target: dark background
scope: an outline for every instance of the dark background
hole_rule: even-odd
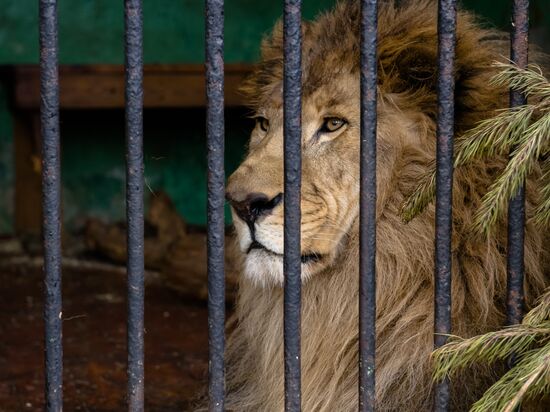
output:
[[[68,229],[78,229],[87,216],[96,216],[110,221],[124,219],[124,112],[115,110],[70,112],[62,114],[64,220]],[[154,190],[164,189],[174,201],[179,212],[191,223],[205,224],[205,183],[204,107],[190,110],[148,110],[145,114],[145,174],[148,185]],[[59,43],[61,64],[123,64],[123,1],[103,0],[61,0],[59,4]],[[144,0],[144,57],[146,63],[202,63],[204,58],[203,21],[204,0]],[[251,63],[257,59],[260,41],[281,14],[283,2],[270,0],[227,0],[226,5],[225,54],[227,63]],[[0,65],[38,63],[38,2],[34,0],[0,0]],[[0,234],[13,232],[13,193],[14,189],[13,128],[8,101],[6,80],[0,79]],[[228,174],[240,161],[250,125],[245,117],[246,111],[236,109],[227,113],[227,164]],[[464,0],[463,5],[481,15],[487,24],[507,30],[510,20],[510,1]],[[546,0],[531,0],[531,40],[543,45],[550,46],[550,2]],[[308,19],[334,4],[334,0],[307,0],[303,2],[303,16]]]

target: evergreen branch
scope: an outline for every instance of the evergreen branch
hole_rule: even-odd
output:
[[[502,412],[514,412],[521,402],[526,393],[533,384],[540,376],[544,372],[545,368],[545,364],[541,363],[538,368],[531,372],[531,374],[516,394],[508,403],[504,411]],[[479,407],[483,408],[482,402]]]
[[[476,127],[465,134],[456,142],[454,168],[459,167],[476,159],[497,154],[505,154],[517,143],[516,139],[528,128],[532,116],[535,110],[535,106],[524,106],[514,109],[501,110],[499,114],[493,118],[487,119],[479,123]],[[402,220],[407,223],[424,210],[427,205],[433,201],[435,195],[436,175],[435,163],[432,163],[413,194],[406,200],[401,209]]]
[[[432,356],[434,360],[435,367],[433,375],[435,380],[443,379],[473,364],[482,362],[489,363],[506,359],[513,354],[516,358],[516,364],[498,381],[485,392],[482,398],[473,405],[470,412],[513,412],[523,400],[540,398],[550,393],[550,287],[539,299],[536,307],[531,310],[525,317],[522,324],[510,326],[502,330],[467,339],[452,337],[450,342],[433,352]]]
[[[488,193],[483,197],[481,206],[474,219],[474,228],[478,231],[486,234],[496,222],[499,216],[505,208],[508,199],[515,195],[536,163],[540,155],[545,142],[548,138],[548,133],[550,129],[550,113],[538,120],[528,127],[521,139],[520,146],[513,151],[511,158],[503,173],[499,177],[491,186]]]
[[[474,227],[486,234],[506,208],[506,199],[511,198],[529,174],[536,162],[541,162],[543,166],[541,200],[535,211],[534,222],[541,227],[550,226],[550,166],[543,167],[548,162],[547,157],[550,152],[550,84],[538,66],[531,65],[526,69],[521,69],[510,63],[495,63],[495,67],[502,69],[490,82],[496,87],[508,86],[532,97],[531,104],[515,108],[499,110],[494,117],[484,120],[472,129],[456,139],[455,148],[455,169],[475,160],[497,155],[505,155],[513,151],[509,164],[482,200],[482,205],[475,218]],[[428,168],[419,185],[402,205],[401,214],[404,222],[408,222],[424,210],[427,205],[433,201],[435,194],[435,165],[431,164]]]
[[[467,339],[453,337],[450,342],[433,352],[432,356],[435,366],[433,374],[434,380],[440,380],[475,363],[481,362],[492,363],[500,359],[505,359],[513,353],[518,354],[526,352],[536,341],[550,341],[550,320],[535,326],[523,325],[516,325],[482,335]]]
[[[498,411],[509,412],[514,410],[520,404],[523,399],[533,398],[545,393],[550,389],[550,343],[547,344],[541,348],[529,351],[519,358],[518,363],[511,369],[498,381],[486,391],[482,398],[473,405],[470,412],[477,412]]]
[[[542,161],[542,165],[543,173],[541,178],[542,186],[541,190],[540,203],[537,207],[534,213],[534,223],[538,226],[542,228],[550,226],[550,151],[546,153],[547,157]]]
[[[531,63],[528,67],[524,69],[510,63],[495,62],[493,66],[501,70],[491,79],[490,84],[498,87],[506,86],[522,93],[529,97],[536,97],[543,100],[550,99],[550,84],[543,74],[542,69],[538,66]]]
[[[420,180],[420,184],[411,196],[409,196],[402,206],[401,209],[401,216],[404,222],[407,223],[424,210],[435,196],[436,177],[435,168],[435,162],[432,162],[427,171]]]
[[[550,321],[550,289],[549,287],[539,299],[535,307],[531,311],[526,314],[522,323],[529,326],[534,326]]]
[[[513,412],[524,400],[544,397],[550,393],[550,287],[538,300],[537,304],[525,317],[522,324],[510,326],[498,331],[493,332],[467,339],[452,337],[448,343],[432,353],[434,364],[433,378],[437,381],[445,378],[469,366],[479,363],[492,363],[498,360],[504,360],[514,355],[516,361],[513,367],[484,393],[482,397],[471,407],[470,412]]]
[[[468,163],[476,159],[499,154],[503,155],[509,152],[511,148],[518,144],[518,141],[528,129],[533,115],[536,109],[534,105],[526,105],[514,108],[500,110],[496,116],[482,121],[475,127],[466,133],[458,139],[456,149],[456,154],[454,166],[459,167]]]

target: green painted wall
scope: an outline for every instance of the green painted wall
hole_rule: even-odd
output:
[[[122,110],[111,111],[86,111],[62,113],[61,131],[63,140],[62,161],[64,188],[64,215],[66,224],[71,228],[79,228],[88,214],[108,220],[124,219],[125,174],[124,163],[124,114]],[[204,109],[186,110],[146,110],[144,116],[144,169],[147,200],[158,188],[166,191],[174,201],[180,213],[191,223],[205,224],[206,186],[206,152],[204,132],[206,122]],[[231,109],[226,112],[226,166],[229,171],[234,170],[240,161],[251,123],[243,110]]]
[[[76,112],[62,113],[62,165],[64,212],[65,222],[69,228],[79,228],[86,216],[93,215],[109,220],[123,219],[124,214],[124,115],[120,111],[106,112]],[[204,110],[145,112],[145,172],[147,183],[154,190],[161,188],[169,193],[182,215],[192,223],[205,224],[206,176],[204,125]],[[59,36],[60,62],[64,64],[123,63],[123,1],[105,0],[59,0]],[[144,58],[146,63],[201,63],[204,58],[204,1],[190,0],[144,0]],[[225,38],[226,62],[251,62],[257,59],[260,40],[281,14],[281,1],[227,0]],[[38,0],[0,0],[0,64],[38,63]],[[12,127],[6,107],[6,97],[0,84],[0,204],[0,233],[11,231],[13,178],[12,149]],[[226,162],[229,174],[240,161],[250,127],[244,112],[232,110],[227,115],[227,139]],[[333,4],[333,0],[305,1],[304,16],[311,19],[320,10]]]
[[[123,0],[59,0],[59,37],[60,59],[61,63],[123,63]],[[190,62],[202,62],[204,58],[204,0],[143,0],[144,32],[144,58],[147,63]],[[281,14],[283,2],[271,0],[227,0],[225,8],[226,61],[230,62],[253,61],[257,58],[259,40]],[[36,63],[38,56],[37,37],[38,0],[0,0],[0,63]],[[312,18],[318,11],[333,4],[334,0],[304,1],[303,11],[306,18]]]
[[[111,220],[124,218],[124,117],[121,111],[105,112],[71,112],[62,114],[64,216],[69,228],[78,228],[86,215],[95,215]],[[187,111],[146,111],[145,116],[145,176],[150,187],[167,191],[175,201],[180,212],[192,223],[205,224],[205,176],[204,110]],[[60,63],[68,64],[123,63],[123,0],[59,0],[59,25]],[[204,0],[144,0],[144,56],[147,63],[203,62],[203,17]],[[283,1],[267,0],[226,0],[226,62],[252,62],[257,58],[259,42],[281,14]],[[0,0],[0,64],[38,63],[38,0]],[[12,127],[7,106],[5,88],[0,82],[0,233],[11,231],[13,180],[12,145]],[[240,161],[250,125],[241,110],[227,113],[227,148],[226,161],[229,173]],[[509,23],[509,0],[462,0],[464,5],[482,15],[488,24],[505,29]],[[546,47],[550,44],[550,0],[531,0],[532,40]],[[304,17],[309,19],[333,4],[335,0],[303,0]]]

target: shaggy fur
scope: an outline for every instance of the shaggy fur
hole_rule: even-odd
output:
[[[358,387],[358,332],[359,60],[359,7],[355,1],[338,3],[334,10],[303,26],[303,136],[302,239],[303,254],[316,255],[320,258],[303,264],[302,319],[302,406],[304,411],[357,411]],[[433,346],[433,285],[434,205],[406,226],[399,217],[399,208],[435,156],[437,27],[436,4],[430,0],[417,0],[395,7],[393,2],[381,1],[379,16],[378,199],[376,403],[378,411],[422,411],[431,408],[430,353]],[[227,409],[237,411],[280,411],[284,410],[282,251],[283,205],[278,206],[250,227],[234,215],[237,237],[236,252],[244,267],[227,350]],[[503,220],[490,238],[478,238],[467,230],[481,197],[504,162],[499,159],[477,163],[456,171],[453,191],[452,333],[467,337],[501,327],[505,320],[506,258],[506,226]],[[280,23],[263,43],[261,61],[243,89],[255,114],[269,120],[267,132],[258,125],[252,133],[249,152],[241,167],[228,180],[228,195],[239,200],[249,193],[261,192],[272,198],[283,191],[282,106],[282,27]],[[459,134],[507,103],[506,91],[488,88],[492,62],[507,53],[507,43],[501,35],[481,28],[470,14],[460,11],[458,18],[456,77],[456,129]],[[549,282],[548,236],[528,224],[525,237],[526,300],[529,305]],[[489,371],[477,369],[474,380],[453,382],[452,409],[462,411],[484,391],[491,379]],[[346,118],[347,124],[336,133],[324,134],[317,131],[325,117]],[[527,213],[531,212],[537,191],[532,181],[527,184]],[[267,249],[249,250],[253,237]]]

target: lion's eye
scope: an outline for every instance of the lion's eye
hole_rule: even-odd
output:
[[[269,129],[269,120],[263,117],[259,117],[261,116],[255,118],[256,122],[256,127],[259,127],[263,132],[267,132]]]
[[[343,127],[347,122],[346,120],[339,118],[333,117],[329,117],[331,118],[325,118],[322,126],[321,127],[320,132],[325,133],[331,133],[336,131]]]

